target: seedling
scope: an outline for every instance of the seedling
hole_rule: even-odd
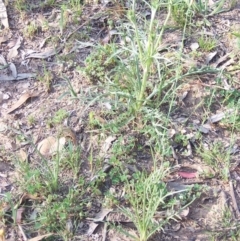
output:
[[[29,125],[33,125],[36,121],[35,117],[32,115],[31,114],[28,118],[28,121]]]
[[[14,6],[21,14],[23,11],[27,11],[27,5],[26,0],[18,0],[14,1]]]
[[[212,144],[209,149],[208,149],[201,147],[197,150],[198,153],[202,158],[204,162],[208,165],[225,181],[227,181],[229,177],[230,159],[230,150],[226,151],[222,143],[218,142],[216,142]]]
[[[1,197],[0,206],[1,207],[0,218],[1,222],[5,224],[8,223],[13,223],[15,226],[17,223],[17,211],[18,207],[14,202],[13,196],[12,196],[10,192],[6,192],[8,193],[2,194],[0,195],[4,197]],[[10,211],[6,212],[3,211],[5,206],[9,206],[9,210]]]
[[[185,27],[184,26],[189,19],[187,18],[186,13],[188,9],[188,6],[186,1],[182,0],[178,1],[173,1],[173,3],[171,7],[171,16],[177,25],[181,27]]]
[[[35,23],[31,22],[24,30],[24,35],[29,38],[32,39],[37,32],[38,30],[38,28]]]
[[[68,17],[67,6],[63,5],[61,7],[61,12],[59,24],[60,31],[61,35],[63,34],[63,30],[65,29],[67,22]]]
[[[216,40],[210,37],[201,36],[198,41],[199,46],[202,50],[207,52],[212,50],[217,47],[217,43]]]
[[[48,122],[51,124],[58,124],[62,123],[63,120],[68,117],[68,113],[67,111],[63,109],[59,109],[54,115],[53,118]]]
[[[52,82],[53,80],[53,73],[52,75],[51,71],[47,70],[45,66],[44,65],[44,70],[42,76],[40,73],[38,76],[38,80],[44,84],[46,88],[46,91],[50,91]]]
[[[79,176],[78,175],[81,165],[81,151],[79,147],[75,147],[71,142],[69,142],[67,147],[65,148],[60,157],[61,159],[61,164],[65,167],[73,171],[73,176],[75,179]]]
[[[82,6],[81,2],[83,1],[79,0],[70,0],[69,3],[71,9],[73,9],[74,13],[76,16],[80,16],[82,12]]]
[[[47,7],[51,7],[55,5],[56,0],[47,0],[42,3],[41,4],[42,8]]]
[[[188,139],[186,135],[179,133],[174,136],[174,140],[176,143],[181,145],[185,147],[187,146],[189,142],[188,143]]]
[[[109,44],[111,45],[99,46],[97,47],[94,52],[87,57],[85,62],[86,66],[82,71],[91,82],[96,83],[99,81],[101,82],[105,82],[106,80],[106,74],[112,71],[116,66],[118,62],[117,58],[113,56],[117,50],[115,44]]]

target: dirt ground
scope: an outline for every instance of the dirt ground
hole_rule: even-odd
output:
[[[109,32],[106,26],[107,17],[116,21],[111,11],[114,6],[102,5],[86,5],[81,16],[75,21],[70,21],[73,17],[71,11],[68,12],[69,23],[65,29],[58,28],[61,15],[59,8],[51,7],[40,8],[40,1],[28,1],[35,7],[25,13],[17,11],[13,1],[9,0],[7,7],[9,30],[2,29],[0,36],[0,61],[2,65],[9,64],[5,69],[0,70],[0,196],[3,197],[5,193],[10,192],[19,198],[27,194],[22,192],[16,179],[21,175],[13,161],[16,156],[23,160],[35,161],[35,150],[29,142],[29,138],[36,147],[40,142],[49,137],[55,137],[63,132],[65,137],[82,148],[82,161],[80,173],[88,180],[93,178],[88,160],[89,148],[95,143],[99,143],[96,139],[89,128],[89,115],[91,111],[101,112],[105,107],[100,103],[89,104],[87,98],[96,93],[92,93],[93,87],[80,72],[76,70],[76,66],[84,67],[84,60],[92,50],[92,45],[105,42]],[[189,168],[196,170],[203,168],[200,164],[199,155],[191,154],[185,155],[186,150],[176,146],[174,154],[178,157],[174,160],[180,167],[178,174],[173,172],[167,181],[169,190],[178,191],[195,184],[204,185],[205,189],[200,197],[184,210],[180,218],[163,227],[163,230],[152,237],[151,241],[159,240],[194,241],[225,240],[240,240],[231,238],[239,232],[240,178],[240,169],[239,165],[240,157],[240,136],[237,134],[232,152],[230,176],[228,181],[217,178],[203,179],[197,176],[190,178],[184,176]],[[206,36],[215,36],[218,41],[217,47],[214,51],[206,52],[197,60],[197,64],[202,64],[208,60],[211,66],[230,70],[233,63],[239,63],[239,39],[231,38],[230,33],[233,27],[240,30],[240,1],[232,10],[207,18],[211,24],[205,31]],[[172,116],[172,129],[183,128],[187,133],[192,125],[199,125],[199,121],[206,111],[201,105],[201,100],[206,87],[216,84],[212,74],[206,74],[202,78],[194,77],[179,91],[179,96],[188,93]],[[96,200],[88,217],[82,220],[78,230],[72,240],[95,240],[118,241],[131,239],[112,228],[108,228],[102,220],[98,221],[97,215],[105,210],[102,205],[102,200]],[[203,137],[202,142],[209,145],[219,139],[223,144],[223,148],[228,148],[232,138],[231,131],[217,122],[210,125],[211,130],[206,132]],[[102,216],[111,222],[122,224],[133,236],[136,232],[131,221],[122,219],[113,208]],[[13,229],[11,225],[4,224],[6,231],[6,240],[26,240],[20,227],[24,227],[24,222]],[[182,34],[177,29],[166,33],[163,41],[173,46],[178,44]],[[191,50],[191,45],[196,42],[199,37],[198,33],[193,32],[185,41],[184,54],[188,54]],[[56,116],[56,112],[63,109],[68,117],[59,125],[52,122]],[[148,166],[146,158],[139,156],[137,168],[144,168]],[[67,172],[61,177],[67,186],[72,182],[72,178]],[[34,34],[25,29],[30,23],[34,23],[37,27]],[[77,94],[78,98],[72,98],[67,78]],[[210,116],[214,117],[221,104],[215,106]],[[233,88],[239,92],[240,85],[238,81]],[[223,223],[225,219],[232,222],[230,227]],[[239,69],[235,74],[235,78],[239,80],[240,74]],[[184,118],[188,118],[187,125],[181,124]],[[234,58],[228,58],[230,53],[235,53]],[[121,196],[122,188],[116,191]],[[104,188],[112,188],[105,183]],[[225,210],[229,210],[227,218]],[[48,26],[44,26],[47,19]],[[42,232],[35,235],[43,235]],[[102,16],[98,15],[101,10]],[[191,148],[187,151],[192,152]]]

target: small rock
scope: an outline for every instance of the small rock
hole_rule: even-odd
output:
[[[196,42],[197,43],[192,43],[190,46],[191,50],[194,51],[198,49],[199,48],[199,44]]]

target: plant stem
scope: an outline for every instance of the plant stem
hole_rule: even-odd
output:
[[[141,88],[138,96],[137,97],[137,103],[136,112],[138,112],[142,106],[143,99],[146,88],[147,82],[149,76],[150,68],[153,62],[153,59],[152,59],[154,51],[154,43],[155,37],[153,33],[153,25],[158,7],[154,8],[152,8],[151,18],[148,35],[147,46],[145,53],[146,53],[146,61],[145,59],[142,55],[142,58],[140,55],[140,61],[142,62],[143,70],[143,75],[141,83]]]
[[[162,40],[162,37],[166,26],[171,14],[171,10],[172,0],[170,0],[168,6],[168,13],[160,32],[157,38],[155,36],[154,21],[156,16],[157,10],[158,10],[160,5],[159,4],[154,6],[152,6],[151,17],[148,34],[147,47],[145,53],[145,59],[141,51],[140,52],[140,61],[142,65],[143,69],[143,75],[141,83],[141,87],[136,99],[137,102],[135,111],[138,112],[141,108],[143,104],[143,100],[147,85],[147,82],[150,74],[150,70],[154,60],[153,57],[157,50]],[[137,35],[137,44],[140,45],[139,49],[143,49],[140,46],[142,47],[142,45],[138,42],[139,38]],[[136,32],[138,32],[137,29]]]

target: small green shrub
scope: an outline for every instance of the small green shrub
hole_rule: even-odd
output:
[[[202,36],[201,36],[198,41],[199,46],[202,50],[207,52],[212,50],[216,48],[217,46],[217,41],[214,39],[210,37]]]
[[[55,114],[48,122],[49,125],[51,126],[55,124],[56,125],[62,123],[63,120],[68,117],[68,113],[67,111],[63,109],[59,109]]]
[[[86,76],[91,82],[95,83],[99,81],[101,82],[105,82],[106,75],[113,71],[117,64],[118,64],[118,60],[116,56],[113,55],[116,53],[116,45],[114,44],[109,44],[107,45],[98,47],[86,58],[85,63],[85,67],[83,70],[83,72]]]
[[[188,5],[187,5],[186,1],[176,1],[172,4],[171,11],[171,16],[176,24],[181,27],[185,27],[184,26],[187,20],[187,16],[186,13],[188,9]]]

